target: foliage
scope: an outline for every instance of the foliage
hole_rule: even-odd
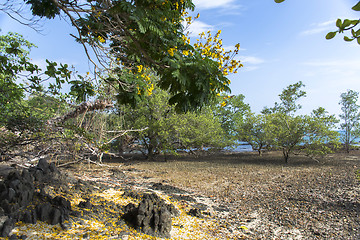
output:
[[[322,155],[329,153],[338,146],[338,133],[334,131],[337,121],[334,115],[328,115],[324,108],[315,109],[310,116],[306,115],[296,115],[296,111],[302,107],[296,102],[302,97],[306,95],[306,92],[302,90],[303,85],[301,81],[285,88],[279,96],[281,101],[280,103],[275,103],[274,108],[265,108],[260,116],[252,113],[248,114],[243,124],[238,127],[238,137],[248,142],[251,146],[261,154],[261,150],[265,148],[278,149],[282,151],[286,163],[293,152],[298,150],[303,151],[309,156]]]
[[[313,110],[309,118],[309,123],[306,136],[307,137],[303,138],[304,143],[303,147],[305,152],[310,156],[315,155],[325,155],[332,152],[339,147],[340,142],[339,141],[339,134],[336,130],[336,124],[340,121],[333,115],[329,115],[327,111],[324,108],[320,107],[317,109]]]
[[[208,107],[198,112],[177,113],[174,107],[168,104],[169,95],[166,91],[162,90],[155,85],[153,92],[156,93],[147,96],[134,108],[128,106],[124,111],[126,128],[139,129],[148,128],[143,131],[133,133],[134,137],[145,147],[147,156],[151,158],[156,154],[169,152],[174,153],[179,149],[183,149],[187,150],[214,147],[221,147],[223,138],[220,124],[214,117],[212,112]]]
[[[241,94],[237,95],[230,96],[223,94],[219,94],[218,99],[212,107],[215,116],[220,122],[222,128],[225,134],[226,140],[232,142],[236,139],[237,128],[244,120],[245,115],[250,111],[250,106],[244,102],[245,96]],[[228,143],[228,145],[235,145],[234,144]]]
[[[214,116],[210,108],[206,108],[198,112],[193,112],[173,114],[169,119],[169,128],[168,130],[171,135],[172,143],[174,143],[173,148],[174,150],[179,149],[190,150],[203,150],[220,149],[226,146],[226,143],[223,131],[220,124]]]
[[[242,141],[244,141],[250,144],[253,150],[258,151],[259,155],[262,155],[262,150],[266,148],[266,147],[270,147],[271,137],[269,134],[270,133],[268,127],[269,127],[268,123],[270,115],[260,114],[256,114],[249,112],[246,116],[243,122],[237,126],[237,132],[236,136]]]
[[[270,119],[268,128],[271,141],[270,144],[276,148],[278,148],[282,150],[285,162],[287,163],[290,155],[295,149],[298,146],[302,143],[305,136],[306,136],[307,130],[308,118],[305,116],[293,116],[287,115],[281,112],[277,112],[270,115]]]
[[[359,94],[358,92],[352,90],[348,90],[347,92],[341,94],[341,99],[339,103],[341,106],[342,114],[340,114],[340,118],[344,121],[340,124],[342,129],[345,133],[343,139],[345,146],[346,151],[349,153],[351,144],[353,144],[355,139],[360,136],[360,110],[359,112],[360,107],[357,103]]]
[[[279,97],[281,101],[280,103],[275,102],[275,106],[272,108],[264,108],[262,112],[263,113],[274,113],[279,112],[283,113],[287,115],[293,115],[297,110],[301,109],[301,105],[300,105],[296,103],[301,97],[305,97],[306,96],[306,92],[300,89],[305,86],[300,80],[299,82],[290,85],[285,89],[282,92],[279,96]]]
[[[337,19],[336,23],[336,27],[339,29],[336,31],[330,32],[326,35],[326,39],[331,39],[335,37],[337,33],[343,33],[346,31],[350,31],[351,35],[352,36],[344,36],[344,40],[348,42],[354,41],[355,39],[360,46],[360,28],[356,28],[360,22],[360,20],[358,19],[348,19],[340,20],[342,19]],[[352,7],[352,10],[356,11],[360,11],[360,0],[357,4]],[[286,1],[284,0],[273,0],[277,3],[280,3]]]
[[[49,1],[27,0],[26,3],[30,5],[33,14],[40,17],[52,18],[64,12],[78,32],[76,40],[83,45],[90,60],[96,65],[97,73],[103,77],[106,69],[109,76],[106,80],[118,93],[118,98],[121,103],[137,103],[143,95],[137,93],[145,92],[149,87],[146,77],[143,73],[144,68],[152,71],[159,76],[158,86],[170,93],[169,103],[175,105],[177,111],[195,110],[209,103],[216,98],[216,94],[222,92],[230,92],[228,74],[236,71],[242,64],[233,58],[239,51],[239,43],[234,51],[225,51],[222,47],[222,42],[219,38],[220,31],[212,38],[210,31],[206,38],[204,33],[200,36],[200,40],[192,46],[188,37],[184,33],[185,29],[184,25],[192,24],[193,19],[187,16],[188,12],[193,10],[194,6],[191,0],[156,0],[128,1],[124,0],[116,1],[91,0],[86,2],[66,1]],[[91,59],[88,48],[93,49],[97,59]],[[131,78],[129,74],[135,75]]]

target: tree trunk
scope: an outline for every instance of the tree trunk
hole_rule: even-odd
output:
[[[284,149],[283,148],[283,153],[284,159],[286,164],[288,164],[289,154],[289,152]]]

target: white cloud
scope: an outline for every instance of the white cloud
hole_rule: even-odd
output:
[[[259,69],[261,64],[265,62],[265,60],[261,58],[253,56],[236,56],[235,58],[236,60],[240,60],[243,65],[242,71],[247,71],[245,72],[253,71]]]
[[[300,32],[300,35],[304,36],[309,35],[311,35],[324,32],[327,31],[331,31],[333,28],[334,30],[335,20],[331,20],[329,21],[328,21],[320,23],[313,24],[310,26],[312,27],[307,30]]]
[[[303,71],[304,76],[307,78],[311,78],[316,77],[318,82],[321,82],[322,87],[326,86],[327,89],[331,89],[335,92],[345,91],[347,89],[359,89],[360,86],[359,81],[360,70],[359,68],[360,64],[360,60],[354,59],[337,59],[335,60],[332,59],[328,60],[314,60],[302,63],[306,67]]]
[[[197,8],[205,9],[222,8],[228,8],[235,5],[236,0],[194,0],[193,2]]]
[[[210,31],[211,31],[215,28],[211,25],[209,25],[201,21],[195,20],[189,27],[189,28],[184,31],[191,33],[188,35],[191,37],[198,37],[200,33]]]
[[[255,65],[261,64],[265,62],[263,59],[257,57],[251,56],[239,56],[238,59],[240,59],[242,63],[246,63],[250,64]]]
[[[259,66],[244,66],[244,70],[242,71],[247,72],[253,71],[259,69]]]

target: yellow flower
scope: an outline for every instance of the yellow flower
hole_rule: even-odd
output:
[[[174,48],[170,48],[168,51],[168,52],[170,56],[174,56],[174,50],[177,50]]]
[[[144,68],[142,67],[144,66],[140,65],[138,66],[137,66],[139,74],[142,70]]]
[[[106,42],[105,41],[105,39],[103,37],[99,36],[98,35],[98,40],[102,43]]]
[[[152,91],[154,90],[154,84],[151,84],[150,88],[147,89],[148,95],[148,96],[152,95]]]
[[[225,107],[226,106],[226,102],[224,101],[221,103],[221,107]]]
[[[189,51],[188,50],[184,50],[182,53],[186,56],[190,55],[189,54]]]

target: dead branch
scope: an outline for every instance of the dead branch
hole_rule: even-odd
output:
[[[88,111],[102,110],[104,109],[113,107],[114,105],[111,101],[107,100],[97,100],[93,102],[86,101],[88,102],[84,102],[79,105],[72,111],[62,116],[51,119],[47,122],[49,126],[55,126],[55,125],[63,123],[68,120],[71,119],[75,118],[84,113]]]

